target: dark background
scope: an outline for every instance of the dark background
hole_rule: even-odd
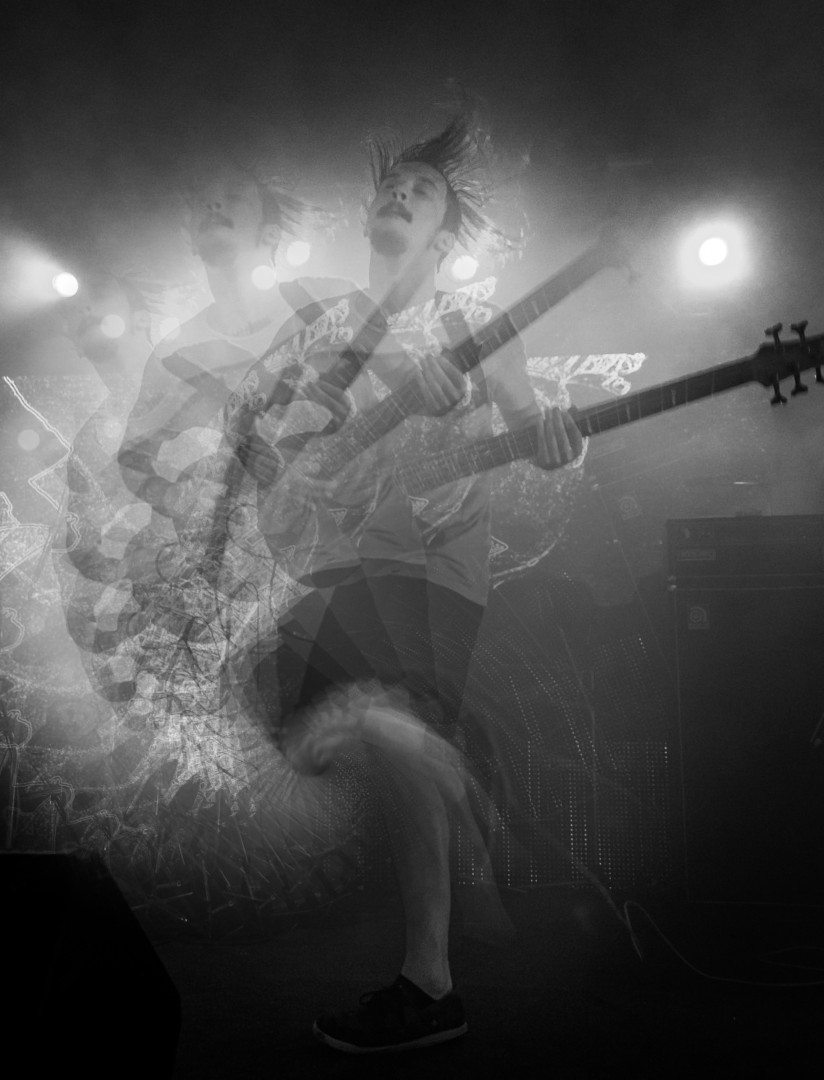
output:
[[[689,341],[747,351],[758,344],[763,327],[779,319],[820,318],[822,260],[818,248],[822,135],[819,51],[824,15],[815,0],[711,3],[673,0],[514,0],[506,5],[348,2],[257,3],[173,2],[164,4],[14,3],[4,6],[2,45],[3,97],[2,213],[9,227],[26,232],[62,255],[108,256],[107,233],[141,249],[167,217],[171,182],[185,137],[200,125],[227,145],[244,125],[277,150],[282,171],[323,204],[355,214],[365,169],[360,143],[366,133],[389,126],[413,136],[439,122],[454,79],[485,104],[485,118],[502,151],[531,160],[510,190],[526,220],[528,243],[523,261],[507,273],[502,287],[517,295],[591,240],[609,213],[620,210],[639,226],[643,242],[637,258],[642,280],[631,298],[602,289],[552,322],[552,343],[563,352],[598,349],[680,352]],[[747,286],[712,302],[710,340],[705,337],[707,302],[684,296],[672,279],[672,243],[684,223],[718,208],[736,211],[747,223],[757,264]]]

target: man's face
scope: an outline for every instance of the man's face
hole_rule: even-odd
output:
[[[421,254],[439,244],[451,243],[450,236],[442,227],[447,208],[447,186],[443,176],[433,167],[420,162],[398,164],[383,180],[367,213],[366,233],[374,250],[380,254],[395,255],[404,253]]]
[[[264,226],[261,196],[255,181],[235,169],[228,167],[211,173],[196,184],[191,197],[190,231],[194,248],[206,264],[215,266],[230,265],[241,254],[251,252],[276,242],[273,232],[274,226]]]

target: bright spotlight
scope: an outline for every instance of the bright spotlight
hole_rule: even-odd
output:
[[[78,292],[79,286],[78,279],[72,274],[68,272],[60,272],[53,277],[52,282],[53,287],[60,296],[68,298],[73,296]]]
[[[746,278],[751,268],[746,234],[741,225],[733,220],[716,219],[688,230],[681,238],[678,253],[678,266],[681,279],[685,285],[704,289],[724,287]]]
[[[728,246],[725,240],[720,237],[711,237],[701,243],[698,252],[699,259],[705,266],[716,266],[721,264],[726,258],[728,254]]]
[[[116,339],[122,337],[126,329],[126,324],[122,317],[116,314],[108,314],[101,319],[100,327],[102,334],[111,339]]]
[[[179,334],[181,329],[179,319],[172,317],[167,317],[161,321],[158,329],[161,340],[173,341]]]
[[[20,431],[17,437],[18,446],[25,451],[34,451],[40,444],[40,437],[37,431],[28,428]]]
[[[290,243],[286,251],[286,260],[292,266],[297,267],[303,265],[309,260],[311,252],[311,246],[305,241],[297,240]]]
[[[478,269],[478,263],[476,259],[469,255],[465,255],[456,259],[452,265],[450,272],[452,276],[455,280],[464,281],[471,279],[476,273]]]
[[[254,268],[251,275],[252,282],[258,290],[265,291],[271,289],[277,284],[277,278],[274,268],[270,265],[261,265]]]

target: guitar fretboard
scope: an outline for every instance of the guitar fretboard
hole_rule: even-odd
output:
[[[465,372],[503,346],[558,304],[603,268],[616,264],[620,257],[615,244],[610,241],[602,241],[587,250],[491,322],[456,346],[452,351],[459,363],[459,367]]]
[[[746,384],[754,379],[754,361],[750,358],[727,363],[613,400],[597,404],[574,412],[575,419],[583,435],[592,436]],[[514,432],[508,432],[478,440],[455,449],[444,451],[397,469],[395,474],[408,495],[419,496],[442,485],[516,460],[535,456],[538,451],[538,435],[534,426]]]
[[[423,405],[423,400],[417,383],[408,383],[353,419],[338,433],[326,437],[318,444],[318,455],[320,462],[319,476],[326,479],[332,479],[338,471],[369,447],[377,442]]]
[[[603,268],[616,262],[616,247],[610,242],[602,242],[589,249],[505,312],[451,349],[449,354],[463,374],[467,374],[478,364],[513,339],[523,330],[563,300]],[[351,420],[341,432],[325,438],[319,449],[322,476],[330,478],[345,465],[384,436],[422,405],[421,394],[416,384],[411,381],[368,410]]]

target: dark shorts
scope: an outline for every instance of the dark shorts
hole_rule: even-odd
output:
[[[333,690],[353,683],[377,681],[387,688],[399,688],[407,693],[420,717],[447,735],[456,725],[470,663],[484,608],[447,588],[431,584],[428,580],[399,573],[367,578],[363,574],[323,595],[312,592],[294,607],[280,629],[280,639],[276,652],[263,660],[254,671],[259,693],[275,731],[289,726],[292,719]]]

